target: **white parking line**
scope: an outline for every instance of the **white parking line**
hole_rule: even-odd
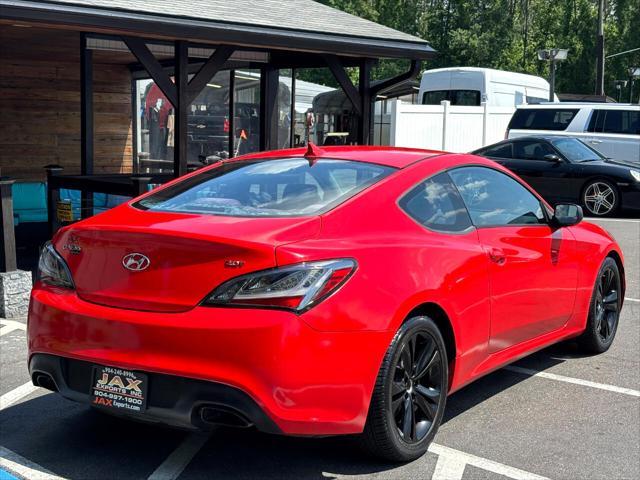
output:
[[[627,302],[640,303],[640,299],[633,298],[627,297],[625,297],[625,302]]]
[[[440,464],[442,457],[446,458],[443,463],[440,471],[436,465],[436,470],[432,476],[432,480],[440,479],[453,480],[459,480],[466,464],[516,480],[549,480],[548,478],[490,460],[476,456],[447,447],[437,444],[431,444],[429,448],[430,452],[439,455],[438,464]],[[435,476],[447,473],[446,468],[452,468],[451,472],[458,476]],[[453,471],[454,467],[458,470]]]
[[[630,219],[610,218],[593,218],[587,217],[589,218],[584,219],[590,222],[593,221],[618,222],[639,223],[640,223],[640,220]]]
[[[0,446],[0,467],[23,478],[31,480],[66,480],[65,478],[54,474],[40,465],[30,461],[8,449]]]
[[[590,381],[551,373],[538,371],[531,369],[511,365],[504,367],[504,369],[525,375],[539,377],[567,383],[575,384],[618,393],[636,397],[640,397],[640,391]]]
[[[209,439],[209,436],[198,433],[194,433],[187,436],[186,438],[149,477],[148,480],[173,480],[177,479],[193,458]]]
[[[431,480],[462,480],[466,463],[466,462],[461,459],[457,456],[439,455]]]
[[[0,396],[0,411],[10,406],[19,401],[23,398],[27,396],[36,391],[39,387],[33,385],[31,381],[30,381]]]
[[[0,336],[5,335],[15,330],[21,330],[26,331],[26,324],[21,322],[4,319],[0,319]]]

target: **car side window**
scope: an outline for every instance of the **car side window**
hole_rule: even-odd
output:
[[[483,156],[489,157],[510,159],[513,158],[513,143],[507,143],[499,145],[486,149],[479,153]]]
[[[528,190],[518,182],[507,175],[494,169],[483,167],[462,167],[450,171],[449,175],[460,193],[475,226],[479,227],[488,226],[535,224],[545,224],[546,220],[540,201]]]
[[[556,153],[551,146],[549,146],[546,142],[538,141],[521,141],[514,143],[514,158],[518,159],[535,160],[543,160],[545,155]]]
[[[590,132],[601,133],[628,134],[640,134],[640,111],[614,110],[594,110],[592,117],[587,130]]]
[[[420,183],[400,199],[399,205],[409,216],[422,225],[430,229],[445,232],[463,232],[473,225],[458,191],[452,183],[447,173],[440,173]]]

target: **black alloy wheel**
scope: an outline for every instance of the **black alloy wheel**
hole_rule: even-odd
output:
[[[617,272],[609,265],[604,268],[600,273],[597,283],[595,304],[596,330],[603,342],[607,342],[616,330],[618,321],[620,308],[619,301],[619,278],[617,278]]]
[[[370,404],[367,420],[361,439],[362,444],[368,452],[378,457],[393,461],[411,461],[423,455],[434,438],[443,416],[447,397],[449,376],[447,351],[442,335],[434,321],[427,316],[416,316],[405,321],[394,337],[382,362]]]
[[[425,438],[435,419],[442,390],[442,357],[434,338],[428,332],[416,331],[403,344],[402,350],[395,366],[395,372],[390,393],[391,407],[398,433],[403,440],[408,443],[416,443]]]
[[[608,257],[603,261],[596,278],[589,312],[584,333],[577,339],[579,344],[586,353],[601,353],[607,351],[614,340],[618,325],[624,292],[622,290],[622,282],[620,272],[617,264],[613,258]]]

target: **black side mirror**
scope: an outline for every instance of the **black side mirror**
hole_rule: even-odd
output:
[[[582,209],[579,205],[571,204],[559,204],[555,206],[553,219],[553,223],[558,226],[570,226],[578,224],[584,217]]]
[[[546,154],[548,155],[544,155],[543,159],[547,161],[554,162],[558,162],[556,163],[562,162],[562,160],[558,155],[554,154]]]

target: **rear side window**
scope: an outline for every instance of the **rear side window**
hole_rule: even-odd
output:
[[[640,111],[614,110],[594,110],[588,126],[587,131],[601,133],[626,134],[640,134]]]
[[[433,230],[448,232],[463,232],[472,226],[471,219],[458,192],[447,173],[442,173],[428,179],[421,183],[401,198],[399,205],[409,216],[422,225]]]
[[[468,106],[478,106],[481,104],[480,97],[480,91],[476,90],[441,90],[437,91],[428,91],[423,93],[422,103],[428,105],[439,105],[442,101],[447,100],[451,102],[451,105]]]
[[[543,141],[519,141],[514,143],[514,157],[519,159],[532,160],[543,160],[545,155],[552,154],[556,154],[553,148]]]
[[[506,143],[491,147],[479,152],[480,155],[488,157],[501,158],[509,159],[513,158],[513,143]]]
[[[449,173],[462,198],[476,227],[537,224],[547,223],[540,201],[522,185],[504,173],[485,167],[462,167],[450,171]]]
[[[305,158],[286,158],[254,161],[241,161],[231,162],[203,172],[157,192],[137,202],[133,206],[145,210],[231,216],[279,217],[312,215],[324,212],[332,208],[395,171],[393,167],[344,160],[320,159],[312,164]]]
[[[545,130],[562,131],[566,129],[580,109],[549,108],[529,109],[524,108],[522,109],[517,109],[510,122],[508,128],[511,129],[537,130]]]

